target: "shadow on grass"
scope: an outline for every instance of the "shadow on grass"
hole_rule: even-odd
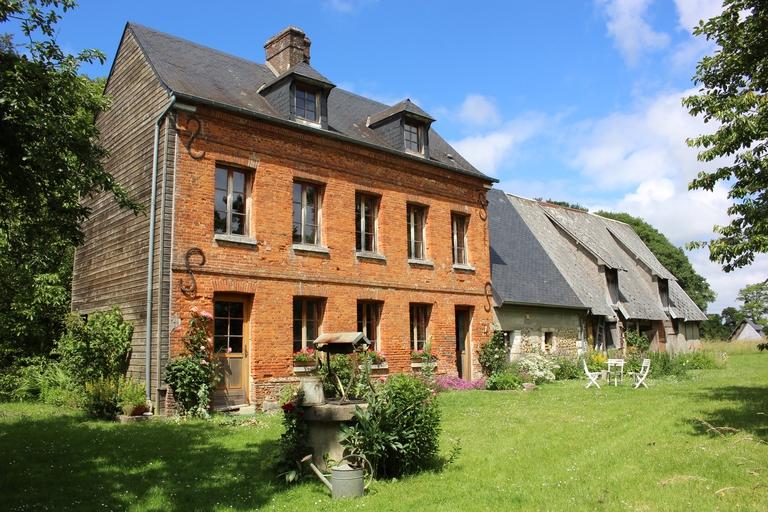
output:
[[[221,430],[229,428],[202,422],[180,423],[157,421],[132,425],[123,425],[88,422],[72,415],[40,418],[23,418],[0,425],[0,485],[2,510],[121,510],[135,507],[141,510],[211,510],[217,507],[230,507],[236,510],[255,509],[266,504],[274,493],[281,490],[270,465],[277,448],[277,440],[264,440],[265,433],[252,428],[253,436],[232,430],[234,438]]]
[[[762,386],[737,386],[733,385],[701,390],[693,395],[699,400],[718,403],[716,408],[709,409],[699,417],[693,419],[695,434],[715,435],[732,433],[736,430],[751,434],[764,441],[768,441],[768,387]],[[727,406],[724,402],[731,402]],[[712,427],[719,430],[714,431]]]

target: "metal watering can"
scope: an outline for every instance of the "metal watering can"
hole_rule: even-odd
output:
[[[309,464],[311,468],[322,482],[330,489],[334,499],[352,497],[362,497],[370,484],[373,474],[372,467],[369,461],[363,455],[350,455],[342,458],[337,465],[331,468],[330,481],[311,461]],[[365,482],[364,469],[353,467],[344,461],[353,458],[363,460],[370,470],[369,474],[368,483]],[[307,462],[312,459],[312,455],[307,455],[300,462]]]

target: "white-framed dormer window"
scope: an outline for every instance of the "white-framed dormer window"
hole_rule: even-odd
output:
[[[423,154],[424,150],[423,129],[421,125],[408,121],[404,121],[404,140],[405,150],[410,153]]]
[[[221,166],[217,166],[215,177],[214,233],[222,235],[247,235],[247,207],[248,199],[247,195],[248,175],[246,171]]]
[[[300,84],[296,84],[294,95],[294,114],[296,118],[312,123],[320,123],[319,95],[317,90]]]

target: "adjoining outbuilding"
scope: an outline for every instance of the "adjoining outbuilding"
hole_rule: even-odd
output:
[[[582,352],[589,347],[600,350],[626,348],[625,333],[630,330],[645,334],[654,350],[680,352],[691,350],[699,344],[699,325],[706,317],[681,288],[676,279],[656,258],[629,225],[583,211],[519,197],[494,189],[488,193],[492,277],[497,325],[509,340],[513,358],[524,352]]]
[[[743,320],[734,330],[729,337],[729,341],[757,341],[765,339],[766,334],[765,334],[763,326],[750,320]]]

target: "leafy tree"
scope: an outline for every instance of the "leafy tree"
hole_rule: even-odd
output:
[[[643,220],[625,213],[617,213],[598,211],[598,215],[623,222],[630,225],[641,239],[653,253],[663,266],[669,270],[677,279],[680,285],[702,311],[706,311],[707,305],[713,301],[716,295],[705,278],[695,271],[684,251],[680,248],[674,246],[665,235]]]
[[[17,22],[26,40],[19,45],[8,35],[0,37],[0,204],[4,205],[0,219],[0,364],[7,363],[10,357],[26,353],[46,353],[62,328],[62,323],[69,306],[69,287],[73,247],[82,241],[81,223],[90,213],[79,199],[94,192],[107,191],[114,195],[120,205],[138,211],[138,207],[102,166],[106,153],[98,141],[98,132],[94,123],[95,116],[107,108],[108,103],[97,84],[78,74],[79,67],[83,62],[103,61],[103,54],[94,50],[86,50],[75,56],[66,54],[54,40],[55,28],[61,13],[71,10],[75,5],[72,0],[0,0],[0,23]]]
[[[722,158],[726,161],[713,172],[703,171],[690,183],[689,188],[711,190],[721,181],[730,187],[729,196],[732,202],[728,209],[731,220],[729,225],[713,227],[717,237],[706,243],[701,242],[690,244],[694,246],[709,245],[710,259],[721,264],[726,272],[750,264],[756,253],[768,253],[768,116],[768,5],[764,0],[725,0],[722,14],[698,25],[693,33],[716,43],[717,47],[713,55],[702,57],[693,79],[701,87],[697,93],[683,99],[683,103],[692,115],[702,115],[705,122],[714,122],[718,130],[687,140],[690,146],[700,148],[699,161],[711,162]]]
[[[727,329],[729,335],[745,318],[744,314],[740,309],[733,307],[727,307],[722,310],[721,315],[723,324]]]
[[[700,332],[703,339],[720,340],[728,338],[733,329],[723,323],[723,317],[719,314],[715,313],[713,314],[708,314],[708,319],[700,323]]]
[[[737,296],[737,300],[743,303],[741,311],[744,317],[758,323],[768,323],[768,279],[767,281],[749,285],[741,289]]]
[[[587,207],[585,207],[578,203],[570,203],[570,202],[551,199],[544,200],[542,197],[535,198],[536,201],[552,204],[565,207],[582,211],[587,212],[589,211]]]

